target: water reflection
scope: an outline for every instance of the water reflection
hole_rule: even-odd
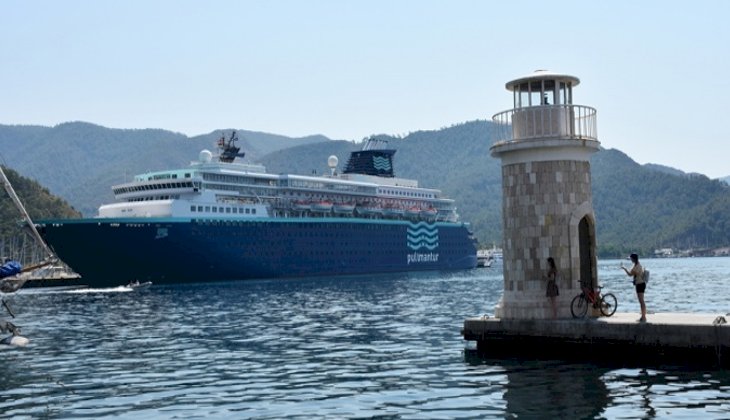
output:
[[[474,351],[466,351],[465,362],[474,369],[482,369],[485,376],[494,377],[497,371],[505,377],[503,383],[505,406],[505,417],[550,418],[619,418],[694,417],[701,413],[703,418],[727,418],[730,408],[730,372],[719,370],[697,371],[676,367],[659,370],[640,368],[623,368],[614,364],[602,364],[562,363],[558,361],[501,359],[483,358]]]
[[[604,379],[615,401],[614,405],[607,408],[606,412],[609,417],[621,416],[634,418],[659,416],[688,417],[697,417],[701,412],[703,418],[727,418],[730,411],[730,393],[730,373],[722,370],[698,371],[673,368],[662,370],[640,369],[617,369],[608,373]]]
[[[556,361],[548,361],[482,358],[476,352],[468,351],[465,355],[465,361],[472,366],[481,366],[502,371],[506,378],[503,397],[506,402],[505,417],[530,418],[594,418],[600,416],[611,403],[611,395],[602,377],[611,370],[588,364],[563,363]]]

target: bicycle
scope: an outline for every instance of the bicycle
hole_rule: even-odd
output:
[[[581,285],[582,292],[574,297],[571,303],[571,313],[574,318],[580,318],[585,317],[590,303],[595,308],[599,308],[601,313],[608,318],[615,313],[617,306],[617,298],[611,293],[601,294],[602,286],[598,285],[596,292],[591,288]]]

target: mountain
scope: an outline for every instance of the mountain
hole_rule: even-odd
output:
[[[681,176],[686,174],[686,173],[678,169],[663,165],[656,164],[652,163],[648,163],[643,165],[645,168],[650,169],[672,175],[676,175]]]
[[[618,150],[609,149],[596,152],[592,158],[593,201],[597,219],[597,242],[601,256],[619,256],[633,250],[645,255],[657,247],[681,247],[730,246],[730,186],[698,174],[687,174],[658,164],[640,165]],[[99,204],[112,200],[110,185],[132,179],[132,174],[184,165],[196,158],[201,148],[213,149],[218,138],[231,130],[219,130],[209,134],[190,138],[178,133],[161,130],[115,130],[84,123],[69,123],[53,127],[32,127],[0,126],[0,148],[6,163],[27,176],[31,176],[89,216],[94,214]],[[417,179],[421,186],[439,188],[456,201],[462,220],[470,222],[474,232],[485,246],[501,243],[501,161],[490,156],[489,149],[495,138],[495,127],[491,121],[473,121],[437,130],[413,132],[403,137],[380,135],[397,152],[394,159],[396,176]],[[360,149],[361,143],[330,140],[321,135],[296,139],[239,130],[241,149],[247,152],[245,160],[263,163],[271,173],[323,174],[328,172],[327,157],[337,155],[342,169],[351,151]]]
[[[707,176],[696,174],[669,174],[639,165],[622,152],[615,150],[605,150],[595,154],[592,159],[593,201],[598,225],[597,232],[600,247],[603,254],[622,255],[632,246],[646,255],[653,249],[665,247],[688,248],[726,246],[730,243],[730,186],[718,180],[710,180]]]

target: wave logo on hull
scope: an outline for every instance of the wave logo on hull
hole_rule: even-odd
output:
[[[407,229],[407,244],[408,248],[414,251],[425,249],[432,251],[438,247],[438,228],[434,225],[430,225],[425,222],[420,222],[418,223],[410,223]]]
[[[391,164],[388,158],[384,157],[373,156],[373,164],[374,168],[380,171],[390,171],[391,169]]]
[[[439,253],[433,252],[438,246],[438,228],[434,225],[430,225],[424,221],[417,223],[410,223],[407,229],[407,246],[412,252],[406,254],[406,261],[407,265],[416,264],[431,264],[439,262]]]

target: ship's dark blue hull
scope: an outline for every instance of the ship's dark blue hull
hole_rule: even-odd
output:
[[[41,234],[62,260],[82,276],[80,283],[95,287],[119,286],[134,280],[151,281],[155,284],[226,280],[436,270],[468,269],[476,266],[476,242],[464,224],[440,222],[435,223],[345,218],[265,218],[253,220],[165,219],[89,219],[44,221],[39,224]]]

